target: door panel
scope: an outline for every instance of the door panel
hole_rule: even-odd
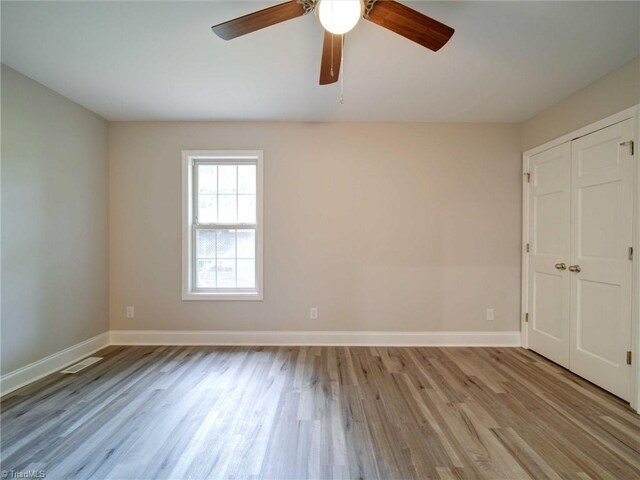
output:
[[[578,189],[578,210],[583,216],[581,220],[579,236],[580,243],[579,248],[582,257],[614,259],[616,255],[616,244],[615,240],[617,233],[616,216],[610,214],[616,211],[617,201],[620,194],[620,184],[615,180]]]
[[[630,348],[632,263],[629,259],[628,249],[632,244],[632,189],[633,165],[629,147],[620,144],[633,138],[632,120],[627,120],[576,140],[572,142],[571,193],[571,265],[578,265],[581,271],[570,273],[571,295],[571,330],[570,367],[572,371],[626,400],[630,399],[630,370],[626,363],[626,353]]]
[[[577,284],[577,296],[580,300],[578,316],[579,320],[577,335],[578,345],[581,350],[598,359],[613,366],[617,366],[618,346],[616,340],[621,332],[619,332],[620,322],[602,321],[609,318],[613,320],[620,319],[621,315],[620,307],[621,303],[621,293],[619,285],[609,284],[601,281],[597,282],[578,279]],[[617,331],[619,334],[611,334]]]
[[[531,233],[530,238],[529,270],[529,317],[528,330],[529,348],[565,367],[569,368],[569,329],[570,279],[567,271],[556,269],[555,264],[565,263],[568,267],[570,256],[570,212],[571,146],[567,143],[541,153],[530,158],[531,184],[530,188],[529,213]]]
[[[563,317],[563,300],[562,295],[557,294],[562,292],[565,281],[562,275],[550,274],[538,271],[534,275],[534,287],[536,290],[534,297],[535,304],[533,309],[536,314],[531,322],[534,327],[534,331],[549,336],[554,340],[562,343],[564,322]]]

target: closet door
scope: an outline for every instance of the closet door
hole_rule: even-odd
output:
[[[530,157],[530,193],[529,197],[530,243],[528,283],[529,287],[528,298],[529,311],[528,334],[529,348],[569,369],[569,339],[570,277],[567,269],[570,256],[571,144],[567,143]]]
[[[620,397],[626,400],[630,399],[630,370],[626,362],[626,352],[630,350],[632,265],[629,249],[632,244],[632,194],[633,164],[629,142],[633,137],[633,120],[627,120],[576,140],[572,142],[571,243],[570,277],[571,289],[571,340],[570,367],[572,371]]]

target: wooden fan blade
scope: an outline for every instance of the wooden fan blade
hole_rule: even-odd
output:
[[[324,35],[323,48],[320,73],[320,85],[325,85],[335,83],[339,78],[342,50],[343,35],[335,35],[325,30]]]
[[[442,46],[446,44],[453,34],[455,30],[448,26],[393,0],[377,0],[366,18],[377,24],[434,51],[438,51]]]
[[[288,20],[299,17],[305,14],[306,12],[303,6],[295,0],[293,0],[277,5],[249,14],[237,18],[211,27],[214,33],[224,40],[229,40]]]

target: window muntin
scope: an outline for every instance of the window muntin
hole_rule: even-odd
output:
[[[260,169],[261,151],[253,155],[200,155],[187,158],[188,168],[187,176],[190,180],[191,202],[189,210],[190,253],[189,257],[188,288],[183,288],[183,297],[192,298],[192,296],[220,298],[236,295],[246,298],[250,296],[261,298],[260,213],[261,174]]]

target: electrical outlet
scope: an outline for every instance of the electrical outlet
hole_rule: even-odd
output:
[[[486,320],[489,321],[493,321],[494,319],[494,310],[493,308],[490,308],[486,309]]]
[[[318,319],[318,307],[311,307],[310,310],[309,318],[313,320]]]
[[[126,309],[126,318],[130,318],[128,319],[134,318],[134,307],[132,306],[127,306]]]

